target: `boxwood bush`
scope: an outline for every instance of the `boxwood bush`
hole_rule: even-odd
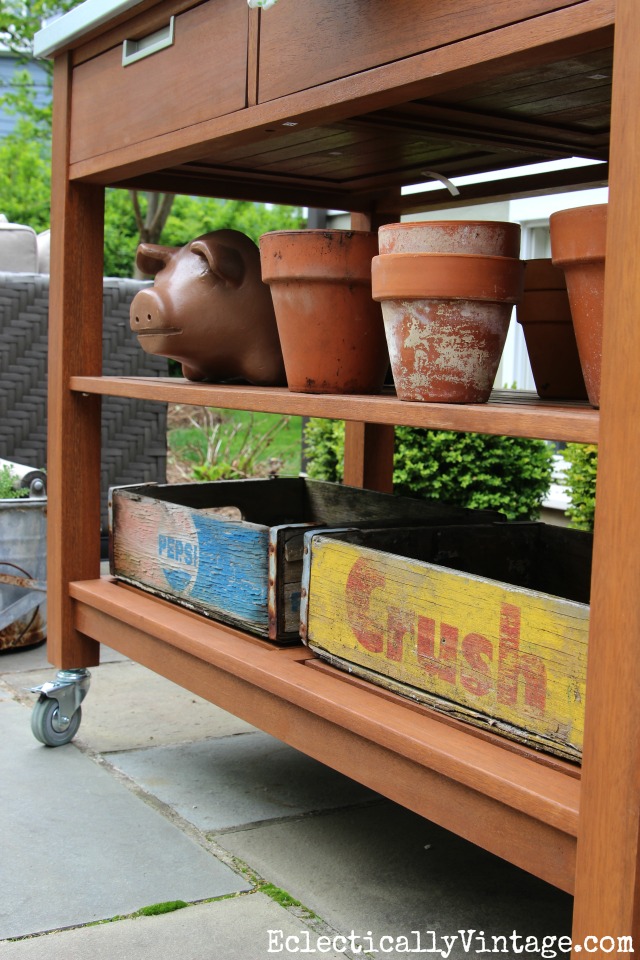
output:
[[[396,428],[393,481],[395,493],[441,501],[476,509],[496,509],[511,519],[533,519],[539,516],[541,503],[551,484],[553,448],[543,441],[528,439],[447,431],[435,431],[401,426]],[[342,460],[344,448],[344,422],[311,419],[307,424],[304,433],[305,454],[308,476],[333,481],[342,481]]]
[[[589,444],[568,443],[563,453],[564,458],[568,465],[565,479],[570,501],[570,506],[567,513],[573,527],[589,531],[593,531],[595,511],[595,493],[597,466],[597,446]]]

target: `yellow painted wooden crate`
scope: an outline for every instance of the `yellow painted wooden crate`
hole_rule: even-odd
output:
[[[301,636],[313,651],[334,665],[450,715],[576,762],[582,752],[592,535],[539,523],[500,523],[477,526],[309,533],[305,539]]]

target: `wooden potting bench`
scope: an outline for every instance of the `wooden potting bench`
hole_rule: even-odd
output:
[[[55,57],[53,207],[49,397],[49,657],[60,668],[97,665],[103,642],[394,800],[575,895],[574,934],[576,938],[640,934],[640,655],[640,400],[637,391],[640,373],[640,5],[637,0],[369,0],[282,0],[269,11],[249,10],[243,0],[90,0],[38,35],[37,52]],[[120,396],[348,420],[345,481],[380,489],[389,488],[394,424],[600,443],[584,757],[582,770],[439,717],[318,663],[305,648],[279,649],[100,576],[100,396]],[[108,185],[352,210],[354,227],[372,227],[415,209],[451,206],[447,190],[420,196],[400,193],[400,187],[437,173],[449,177],[576,155],[607,161],[611,164],[505,179],[463,188],[460,203],[581,186],[611,182],[601,409],[516,398],[475,406],[404,403],[387,396],[310,396],[279,389],[194,384],[181,381],[101,376],[103,193]],[[139,59],[154,43],[165,48]],[[134,62],[122,67],[123,46]]]

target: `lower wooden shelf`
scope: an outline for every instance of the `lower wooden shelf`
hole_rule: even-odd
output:
[[[465,725],[446,723],[434,713],[386,695],[367,683],[349,683],[346,676],[323,667],[304,646],[282,649],[105,578],[69,584],[78,631],[118,651],[372,789],[568,892],[573,892],[580,781],[577,769],[560,761],[546,762],[532,751],[518,750],[496,737],[483,738]]]

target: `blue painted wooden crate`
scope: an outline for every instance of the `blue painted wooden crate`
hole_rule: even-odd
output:
[[[361,524],[410,523],[421,524],[487,520],[488,513],[467,511],[438,503],[414,500],[303,478],[280,478],[169,485],[148,484],[113,488],[110,493],[110,567],[114,577],[214,618],[283,644],[298,641],[304,534],[309,528]]]

